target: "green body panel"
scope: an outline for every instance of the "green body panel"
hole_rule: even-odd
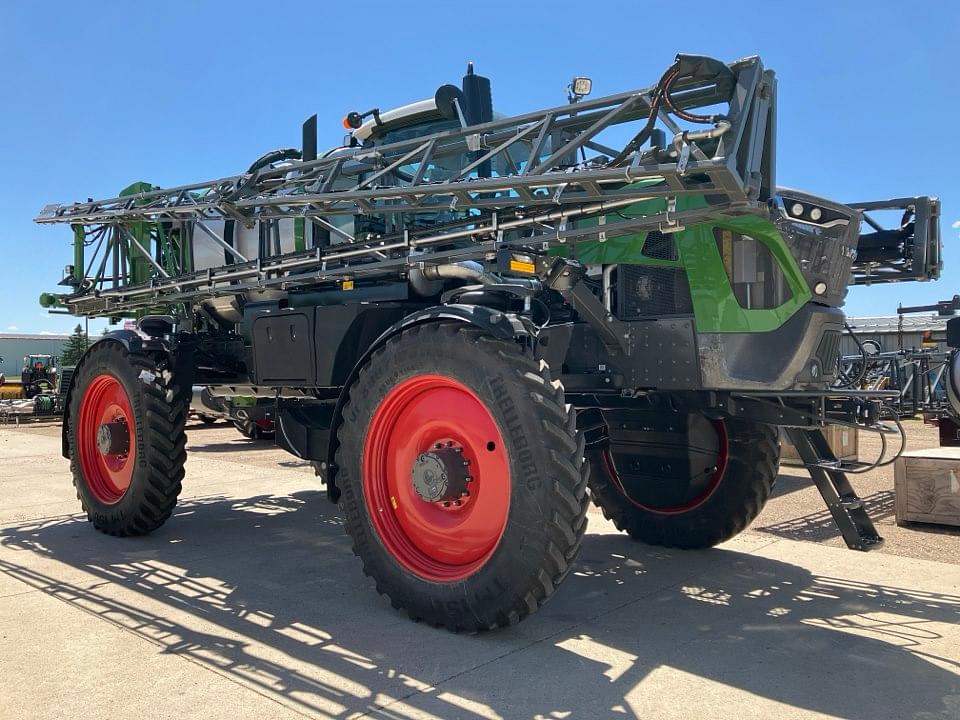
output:
[[[766,219],[754,215],[720,219],[709,224],[701,224],[689,227],[677,234],[678,251],[687,273],[698,332],[767,332],[779,327],[813,297],[796,262],[775,225]],[[767,247],[777,262],[791,291],[791,297],[778,307],[769,309],[745,309],[740,306],[731,288],[713,232],[714,228],[727,229],[753,238]]]
[[[157,238],[161,251],[162,265],[168,274],[172,275],[176,275],[180,273],[179,264],[179,257],[180,255],[179,246],[175,244],[174,239],[165,231],[162,223],[155,223],[153,225],[157,233]]]
[[[71,226],[74,234],[74,261],[73,278],[80,283],[83,280],[85,271],[85,255],[84,251],[85,233],[85,229],[83,225],[78,224]]]
[[[294,235],[295,251],[301,251],[306,248],[305,239],[305,218],[294,218]]]
[[[152,271],[151,264],[137,247],[132,244],[127,249],[127,253],[130,279],[129,284],[141,284],[149,281]],[[146,250],[151,250],[151,223],[138,222],[127,225],[127,229]],[[145,182],[135,182],[120,192],[118,196],[123,197],[153,190],[154,186]]]
[[[735,217],[720,217],[710,222],[689,226],[674,234],[680,260],[666,260],[646,257],[641,253],[648,233],[638,233],[607,238],[603,241],[591,240],[578,243],[575,249],[576,258],[583,263],[592,265],[625,264],[653,267],[683,267],[686,271],[698,332],[722,333],[765,332],[778,328],[813,297],[799,267],[774,223],[763,217],[748,215]],[[738,303],[726,273],[713,233],[714,228],[721,228],[752,237],[767,247],[777,262],[791,291],[791,297],[779,307],[768,309],[744,309]],[[622,221],[623,217],[646,216],[663,212],[666,207],[664,199],[654,199],[629,206],[618,215],[606,215],[606,223]],[[702,207],[706,204],[703,196],[682,196],[677,198],[677,211]],[[591,218],[587,223],[595,225],[600,221]]]

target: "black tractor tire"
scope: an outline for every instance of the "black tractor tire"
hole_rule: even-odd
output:
[[[518,343],[496,339],[474,327],[453,323],[432,323],[406,329],[373,353],[351,386],[338,432],[337,479],[346,528],[365,573],[375,579],[377,590],[414,619],[453,630],[482,631],[516,623],[543,605],[570,571],[586,528],[588,468],[584,460],[584,438],[576,429],[575,412],[565,405],[562,385],[552,380],[549,368]],[[438,457],[453,443],[472,479],[463,502],[427,498],[417,486],[417,467],[427,454]],[[478,520],[486,555],[470,561],[435,560],[434,554],[475,551],[482,542],[466,540],[459,528],[434,546],[415,533],[395,535],[403,512],[440,521],[426,532],[450,532],[442,523]],[[388,501],[376,494],[389,485],[392,476],[396,484]],[[414,406],[424,423],[402,422],[399,418],[411,419]],[[501,509],[481,516],[495,501]],[[445,470],[453,475],[459,466],[454,463]]]
[[[189,408],[190,386],[182,387],[172,372],[161,372],[157,359],[146,354],[130,353],[119,342],[103,341],[94,345],[76,370],[76,382],[71,394],[68,432],[73,480],[81,506],[96,529],[107,534],[118,536],[144,535],[160,527],[170,516],[176,504],[184,474],[186,436],[184,429]],[[102,453],[98,448],[104,412],[126,427],[127,454]],[[118,474],[128,473],[125,481],[115,480],[107,468],[107,462],[120,467]]]
[[[273,439],[275,435],[275,430],[272,425],[270,429],[266,429],[253,420],[247,419],[243,420],[234,420],[233,423],[236,429],[244,436],[252,440],[264,440]]]
[[[736,419],[722,420],[726,438],[726,459],[722,474],[709,496],[689,509],[663,512],[639,504],[630,497],[611,459],[609,442],[604,440],[587,447],[587,457],[591,466],[590,493],[605,517],[636,540],[652,545],[690,549],[708,548],[730,539],[746,529],[762,510],[770,495],[778,473],[780,452],[778,431],[775,427]]]

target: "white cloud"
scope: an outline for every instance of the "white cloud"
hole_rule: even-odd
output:
[[[19,328],[18,327],[14,325],[11,325],[7,327],[8,332],[9,331],[18,331]]]
[[[952,223],[951,227],[956,229],[960,229],[960,220],[957,220]]]

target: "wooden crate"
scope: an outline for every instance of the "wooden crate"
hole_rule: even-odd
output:
[[[859,460],[858,437],[858,431],[854,428],[836,425],[829,425],[822,430],[830,447],[839,460],[855,461]],[[783,433],[782,438],[781,465],[799,466],[803,465],[795,448]]]
[[[915,522],[932,523],[960,526],[960,447],[943,447],[905,452],[895,463],[895,511],[897,523]]]

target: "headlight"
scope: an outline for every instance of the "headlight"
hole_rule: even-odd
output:
[[[592,90],[592,80],[587,77],[576,77],[571,81],[572,93],[578,96],[582,97],[590,94]]]
[[[804,210],[804,206],[800,203],[795,203],[790,207],[790,211],[792,215],[798,217],[802,215]]]
[[[815,221],[819,221],[822,216],[822,209],[815,207],[810,210],[809,217],[810,215],[811,220]]]

